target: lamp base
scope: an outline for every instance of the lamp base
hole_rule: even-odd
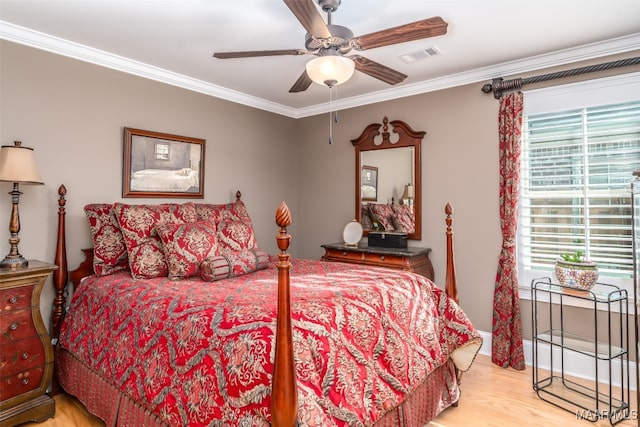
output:
[[[28,266],[28,260],[21,255],[13,256],[15,255],[7,255],[0,263],[0,268],[6,269],[7,268],[23,268]]]

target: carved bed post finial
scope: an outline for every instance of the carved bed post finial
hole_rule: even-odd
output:
[[[67,193],[66,187],[62,184],[58,190],[59,197],[58,202],[59,207],[58,212],[58,232],[56,246],[55,263],[59,268],[53,272],[53,282],[55,290],[51,319],[51,326],[50,335],[52,339],[52,343],[55,345],[59,336],[60,328],[64,312],[64,307],[66,303],[65,291],[68,279],[68,273],[66,253],[65,220],[66,211],[65,209],[66,201],[65,197]]]
[[[278,236],[277,237],[278,246],[282,253],[279,256],[281,261],[288,261],[289,255],[285,253],[289,247],[291,236],[287,232],[287,228],[291,223],[291,214],[289,209],[285,202],[283,201],[276,211],[276,217],[275,215],[276,224],[281,228]],[[286,256],[286,259],[281,258]]]
[[[275,214],[276,224],[281,228],[277,238],[278,247],[281,251],[278,256],[278,295],[276,335],[274,369],[272,382],[271,405],[271,426],[276,427],[294,427],[297,423],[297,393],[295,363],[293,352],[292,325],[290,311],[290,255],[286,252],[289,247],[291,238],[286,229],[291,223],[291,214],[287,205],[283,201]]]
[[[240,201],[241,199],[241,194],[240,190],[237,190],[236,195],[235,193],[236,199],[236,201]]]
[[[450,203],[447,203],[445,207],[446,219],[446,224],[447,260],[445,287],[446,293],[457,303],[459,303],[459,299],[457,291],[457,284],[453,251],[453,244],[452,217],[453,209]]]

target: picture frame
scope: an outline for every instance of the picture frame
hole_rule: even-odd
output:
[[[204,198],[204,179],[205,139],[182,136],[158,132],[124,127],[122,193],[122,198]]]
[[[378,167],[362,165],[361,170],[361,178],[360,182],[361,188],[361,201],[377,201]]]

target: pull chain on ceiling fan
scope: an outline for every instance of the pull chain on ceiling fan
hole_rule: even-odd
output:
[[[322,10],[327,13],[327,24],[324,20],[312,0],[283,0],[307,32],[305,39],[305,49],[266,50],[254,51],[216,52],[213,56],[219,59],[226,59],[271,56],[312,54],[317,57],[307,63],[304,71],[288,91],[292,93],[306,91],[313,81],[331,88],[348,80],[356,70],[392,85],[400,83],[406,79],[407,75],[366,58],[358,54],[347,56],[352,50],[360,51],[438,36],[446,34],[448,25],[441,17],[434,17],[356,37],[347,27],[332,24],[331,17],[340,4],[342,0],[316,0]]]

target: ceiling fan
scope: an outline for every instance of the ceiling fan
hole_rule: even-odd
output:
[[[307,31],[304,49],[265,50],[255,51],[217,52],[212,56],[221,59],[243,58],[267,56],[312,54],[320,58],[326,58],[350,68],[340,81],[332,77],[315,77],[315,71],[309,67],[317,58],[309,62],[306,69],[290,89],[289,92],[303,92],[314,82],[331,87],[349,79],[354,69],[392,85],[398,84],[406,79],[407,75],[366,58],[358,54],[346,56],[351,50],[359,51],[432,37],[446,34],[448,24],[440,17],[434,17],[356,37],[347,27],[331,24],[331,14],[337,10],[342,0],[316,0],[322,10],[328,14],[326,24],[312,0],[283,0],[302,25]]]

